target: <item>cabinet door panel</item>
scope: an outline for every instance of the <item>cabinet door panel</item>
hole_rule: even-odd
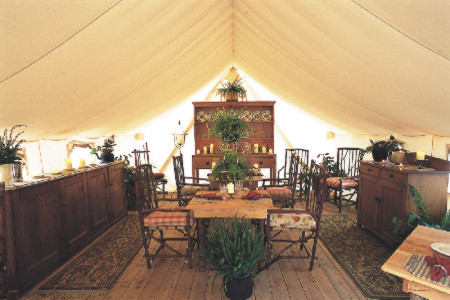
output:
[[[377,201],[378,196],[377,187],[377,178],[370,176],[365,176],[361,173],[359,183],[358,208],[358,224],[362,225],[372,232],[376,232],[378,225],[378,211],[379,205]]]
[[[126,206],[124,188],[125,190],[124,183],[124,173],[123,164],[119,164],[109,168],[109,184],[110,190],[109,190],[111,213],[111,221],[113,221],[118,217],[126,212]]]
[[[103,168],[98,170],[92,171],[87,174],[88,187],[89,210],[91,227],[92,231],[92,236],[98,233],[108,225],[109,212],[108,205],[108,179],[107,168]]]
[[[405,201],[404,190],[403,186],[400,186],[389,181],[381,180],[381,209],[379,229],[380,234],[384,237],[388,243],[392,244],[397,241],[396,235],[393,233],[394,225],[392,222],[392,220],[395,216],[397,219],[406,220],[405,209]]]
[[[61,258],[58,240],[59,221],[57,211],[59,196],[58,184],[50,183],[40,185],[21,190],[13,195],[12,200],[15,223],[15,229],[19,282],[19,286],[23,285],[51,267],[59,262]]]
[[[78,250],[85,242],[89,237],[89,222],[88,213],[87,192],[86,183],[83,175],[79,175],[60,181],[61,186],[62,206],[64,221],[63,219],[64,228],[64,232],[63,236],[68,249],[67,248],[68,253],[72,253]]]

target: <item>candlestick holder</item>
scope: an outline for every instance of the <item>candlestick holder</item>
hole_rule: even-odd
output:
[[[414,159],[414,160],[419,162],[419,166],[418,169],[424,169],[424,168],[421,164],[429,159],[420,160]]]
[[[229,200],[230,198],[230,200],[235,198],[233,198],[234,193],[228,193],[230,196]]]

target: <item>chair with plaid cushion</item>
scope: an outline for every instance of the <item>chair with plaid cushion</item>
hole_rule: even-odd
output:
[[[268,266],[280,259],[310,259],[310,272],[313,268],[316,250],[319,235],[320,223],[324,200],[326,196],[326,190],[327,172],[322,166],[318,165],[312,159],[310,169],[307,178],[307,184],[305,209],[299,209],[289,208],[268,210],[266,225],[266,229],[268,249],[268,258],[274,249],[273,243],[287,243],[284,249],[276,252],[268,261]],[[300,250],[305,250],[306,255],[296,254],[286,254],[286,251],[295,245],[300,245]],[[306,242],[313,238],[313,243],[311,251],[306,247]]]
[[[333,190],[334,190],[334,202],[339,208],[339,213],[343,212],[341,208],[355,204],[357,208],[357,196],[359,181],[359,164],[361,148],[337,148],[336,173],[329,173],[329,177],[327,181],[327,188]],[[349,192],[343,197],[344,191]],[[342,200],[347,202],[343,205]],[[356,196],[354,201],[351,199]]]
[[[138,165],[134,174],[136,194],[136,201],[141,228],[146,259],[148,268],[151,268],[151,262],[156,258],[173,258],[180,257],[185,258],[188,263],[189,268],[192,268],[192,263],[193,235],[191,232],[194,222],[194,217],[189,210],[177,207],[159,208],[158,203],[162,201],[179,202],[183,199],[175,198],[157,198],[156,183],[152,169],[152,165],[148,164]],[[186,253],[181,253],[175,248],[166,243],[174,241],[187,241],[187,249]],[[160,245],[153,253],[149,253],[149,247],[152,240]],[[154,234],[159,230],[159,238]],[[171,237],[166,237],[168,232]],[[166,231],[166,236],[163,235]]]
[[[198,191],[203,190],[210,190],[210,183],[200,183],[200,181],[207,181],[207,178],[202,178],[186,177],[184,172],[183,157],[181,153],[179,156],[173,156],[173,162],[175,178],[176,185],[177,191],[177,198],[185,198],[181,203],[182,205],[186,205]],[[192,181],[187,183],[187,180]]]
[[[288,178],[266,179],[262,179],[263,185],[258,189],[263,190],[267,190],[270,195],[275,206],[284,207],[294,207],[298,175],[298,160],[299,160],[298,156],[292,155],[290,159],[289,169],[287,173]]]
[[[150,151],[148,149],[148,145],[146,141],[143,146],[143,150],[139,150],[135,149],[131,152],[134,154],[135,160],[135,165],[136,167],[142,164],[150,164],[150,160],[149,155]],[[163,195],[165,194],[165,186],[168,182],[166,178],[164,173],[157,173],[153,172],[153,176],[156,178],[157,182],[157,186]]]

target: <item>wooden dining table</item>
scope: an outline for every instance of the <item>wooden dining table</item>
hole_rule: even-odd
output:
[[[437,300],[444,299],[450,299],[450,288],[422,278],[414,276],[402,266],[410,255],[414,254],[432,256],[434,251],[431,247],[432,244],[437,243],[450,243],[450,232],[422,226],[418,226],[406,239],[381,268],[384,271],[403,278],[403,291],[405,292],[414,294],[427,299],[433,299]],[[437,254],[442,258],[449,259],[449,257],[442,254]]]
[[[243,191],[241,198],[233,194],[233,199],[229,199],[225,201],[221,200],[210,200],[203,198],[202,194],[213,194],[220,195],[219,191],[198,191],[188,204],[186,208],[192,210],[197,221],[198,237],[198,249],[205,247],[205,235],[203,223],[204,219],[221,218],[232,218],[237,215],[238,218],[242,218],[251,219],[256,221],[260,229],[263,230],[264,226],[264,221],[267,217],[267,209],[275,209],[271,198],[259,198],[256,200],[243,200],[242,197],[248,195],[248,191]],[[200,262],[200,270],[205,271],[205,262],[201,257]],[[259,191],[259,193],[268,195],[268,191]]]

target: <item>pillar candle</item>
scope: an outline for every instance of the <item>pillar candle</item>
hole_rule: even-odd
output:
[[[177,136],[177,141],[179,145],[182,145],[183,143],[183,136],[179,136],[181,135]]]
[[[252,165],[254,166],[254,168],[258,169],[259,168],[259,164],[254,163],[256,164]]]
[[[198,155],[200,154],[200,150],[198,149],[196,152],[197,156]]]
[[[72,163],[71,159],[65,159],[65,169],[67,170],[71,170],[72,168]]]
[[[392,155],[392,162],[396,163],[403,162],[405,159],[405,152],[400,150],[400,151],[393,152]]]
[[[207,154],[207,147],[205,145],[204,150],[204,154]]]
[[[234,194],[234,185],[231,181],[229,184],[228,182],[227,189],[229,194]]]
[[[269,154],[272,154],[273,152],[273,150],[271,149],[269,149]]]
[[[263,146],[262,149],[262,153],[265,154],[266,154],[266,147]]]
[[[258,144],[254,144],[254,153],[257,154],[258,154],[258,147],[259,145]]]
[[[425,160],[425,151],[418,151],[416,155],[416,160]]]
[[[212,164],[212,169],[214,169],[216,165],[216,162],[213,161]]]
[[[214,145],[212,144],[210,144],[210,153],[211,155],[214,151]]]
[[[80,159],[80,167],[85,167],[85,159]]]

